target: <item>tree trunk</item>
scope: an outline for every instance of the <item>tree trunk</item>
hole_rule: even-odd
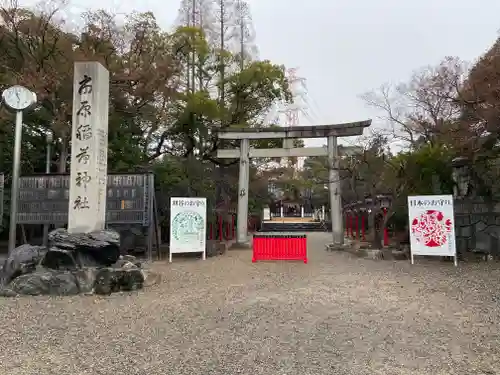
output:
[[[61,138],[61,146],[59,159],[58,166],[58,173],[66,173],[67,169],[67,162],[69,154],[69,143],[68,138],[66,135],[62,135]],[[63,227],[62,225],[54,225],[54,228],[58,228]]]
[[[375,229],[374,234],[372,245],[372,248],[377,249],[381,249],[383,246],[382,241],[383,237],[382,232],[383,234],[383,227],[381,221],[380,224],[379,228]]]
[[[69,144],[68,140],[66,136],[62,136],[61,139],[61,147],[59,163],[58,168],[58,173],[66,173],[66,169],[68,156],[69,152],[68,151]]]
[[[381,220],[377,220],[378,216],[379,218],[379,213],[377,209],[373,199],[370,210],[371,212],[369,216],[370,223],[369,224],[372,229],[373,235],[371,245],[373,249],[380,249],[381,247],[381,243],[382,239],[381,234]]]
[[[220,15],[220,34],[219,69],[221,85],[219,89],[219,107],[225,109],[225,63],[224,59],[225,45],[225,22],[226,12],[224,0],[221,0],[219,9]],[[221,209],[220,212],[222,217],[227,217],[228,215],[227,194],[224,184],[226,173],[227,172],[224,163],[221,163],[217,166],[215,166],[216,181],[215,198],[215,204],[216,208]],[[220,125],[222,130],[225,126],[225,118],[223,117]],[[224,140],[219,140],[219,148],[224,148]],[[215,211],[219,213],[219,210]],[[223,115],[225,116],[224,110]]]

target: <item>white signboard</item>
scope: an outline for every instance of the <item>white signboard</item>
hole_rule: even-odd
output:
[[[172,197],[170,208],[170,244],[169,261],[172,262],[172,254],[179,253],[186,253],[201,252],[204,261],[206,257],[206,221],[207,213],[206,198],[194,198]]]
[[[411,253],[411,262],[414,263],[414,255],[441,256],[453,256],[457,265],[454,220],[453,195],[427,195],[425,196],[408,196],[408,202],[409,224]]]

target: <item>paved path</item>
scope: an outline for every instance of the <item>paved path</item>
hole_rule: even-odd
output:
[[[0,300],[0,374],[27,374],[34,375],[57,374],[201,374],[248,375],[395,374],[500,374],[499,307],[498,303],[500,271],[496,266],[466,265],[456,270],[450,263],[428,262],[411,267],[407,262],[372,261],[352,258],[347,254],[324,252],[324,243],[330,239],[325,233],[309,235],[310,263],[251,263],[250,251],[232,251],[224,256],[207,260],[179,259],[172,264],[159,262],[152,267],[163,275],[163,282],[140,293],[114,295],[109,297],[25,298]]]

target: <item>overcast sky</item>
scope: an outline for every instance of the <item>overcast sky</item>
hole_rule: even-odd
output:
[[[304,125],[315,123],[323,124],[361,120],[368,118],[376,119],[377,113],[366,107],[359,97],[362,93],[374,89],[387,82],[397,83],[408,79],[414,69],[430,64],[437,64],[445,56],[457,56],[468,61],[473,61],[490,47],[497,37],[500,26],[500,0],[467,1],[463,0],[321,0],[248,0],[252,13],[260,57],[290,67],[299,67],[298,75],[307,79],[310,119],[302,118]],[[177,15],[180,0],[79,0],[70,2],[73,6],[73,15],[86,8],[105,8],[124,13],[134,11],[153,11],[161,25],[166,29],[171,28]],[[34,4],[31,0],[21,0],[21,4]]]

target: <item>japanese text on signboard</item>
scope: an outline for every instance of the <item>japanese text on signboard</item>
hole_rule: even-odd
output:
[[[172,201],[172,205],[174,206],[178,206],[182,207],[187,206],[191,206],[196,207],[205,206],[206,201],[194,200],[174,199]]]
[[[417,207],[426,208],[437,207],[448,206],[452,204],[453,203],[451,199],[427,199],[417,198],[413,199],[411,198],[410,197],[409,202],[410,207]]]

